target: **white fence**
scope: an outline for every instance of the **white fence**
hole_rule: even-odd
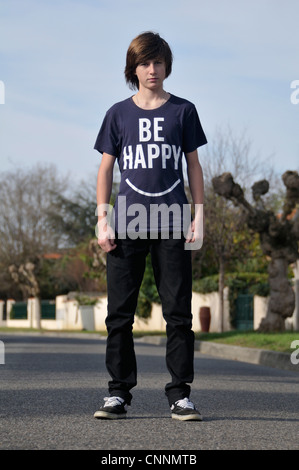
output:
[[[56,312],[55,319],[41,319],[41,328],[47,330],[81,330],[102,331],[106,331],[105,321],[107,310],[107,297],[99,297],[95,306],[79,306],[77,301],[73,299],[69,299],[67,295],[56,296]],[[205,306],[210,306],[211,316],[210,332],[220,332],[222,321],[220,315],[219,305],[220,305],[218,292],[207,294],[200,294],[193,292],[192,302],[193,322],[193,331],[201,331],[199,316],[200,307]],[[6,306],[6,318],[4,321],[4,302],[0,300],[0,326],[22,328],[37,328],[37,320],[39,313],[39,302],[34,298],[30,298],[27,303],[27,319],[21,320],[10,318],[10,314],[14,301],[8,300]],[[150,318],[144,319],[135,316],[134,327],[134,331],[165,331],[166,326],[162,313],[161,305],[157,304],[153,304]],[[262,318],[266,315],[267,305],[268,298],[254,296],[254,329],[258,328]],[[228,331],[232,329],[230,324],[229,311],[228,288],[225,288],[224,299],[224,307],[223,330]],[[293,317],[286,321],[286,328],[291,329],[298,330],[298,315],[295,310]]]
[[[77,301],[73,299],[69,299],[67,295],[56,296],[56,314],[55,319],[49,320],[41,319],[41,328],[47,330],[88,330],[103,331],[106,329],[105,322],[107,311],[107,297],[98,297],[98,301],[95,306],[79,306]],[[199,310],[201,306],[209,306],[211,311],[211,320],[210,331],[220,331],[221,325],[221,321],[219,313],[219,308],[218,293],[213,293],[204,295],[193,292],[192,304],[193,318],[193,327],[194,331],[200,331]],[[36,328],[39,311],[39,304],[37,299],[32,298],[27,301],[27,319],[15,319],[10,317],[10,313],[14,304],[14,300],[8,300],[6,307],[6,320],[3,319],[4,306],[4,302],[0,300],[0,326],[23,328]],[[166,325],[162,313],[161,305],[153,303],[150,319],[142,319],[135,315],[134,328],[135,331],[165,331]],[[230,330],[229,313],[229,305],[226,291],[224,306],[224,330]]]

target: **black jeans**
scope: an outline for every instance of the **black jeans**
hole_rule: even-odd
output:
[[[152,240],[148,239],[120,239],[116,241],[118,247],[107,255],[108,312],[106,323],[108,333],[106,355],[106,366],[112,380],[108,382],[110,396],[119,396],[124,398],[129,405],[132,398],[130,391],[137,383],[137,372],[132,330],[139,291],[145,269],[146,257],[150,252],[157,289],[161,299],[163,316],[166,322],[167,341],[166,352],[166,364],[171,376],[171,382],[166,385],[165,392],[170,405],[175,401],[185,397],[189,397],[190,389],[189,383],[193,382],[194,340],[194,334],[192,330],[191,296],[192,292],[191,251],[184,250],[184,238],[176,239],[172,238]]]

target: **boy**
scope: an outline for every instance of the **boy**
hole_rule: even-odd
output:
[[[111,378],[109,385],[110,398],[105,398],[105,404],[93,415],[97,418],[116,419],[126,417],[126,405],[130,405],[132,397],[130,391],[137,383],[136,361],[133,341],[132,328],[139,290],[144,272],[146,255],[150,253],[157,287],[161,300],[167,335],[166,362],[172,381],[166,385],[165,392],[170,405],[172,418],[182,420],[201,420],[201,415],[189,399],[190,389],[189,383],[193,382],[194,335],[192,329],[191,296],[192,291],[191,254],[184,245],[197,243],[202,232],[203,182],[202,170],[198,160],[197,148],[207,142],[194,105],[165,91],[163,87],[164,80],[170,75],[172,67],[172,54],[167,42],[156,33],[146,32],[136,37],[131,43],[127,52],[125,78],[130,87],[138,90],[135,95],[113,106],[107,112],[94,146],[102,155],[97,184],[98,222],[98,243],[107,254],[107,285],[108,297],[106,366]],[[182,153],[186,156],[189,186],[196,211],[191,230],[187,231],[183,208],[189,206],[185,195],[182,167]],[[121,174],[119,193],[114,208],[115,228],[108,221],[107,215],[113,179],[113,166],[117,158]]]

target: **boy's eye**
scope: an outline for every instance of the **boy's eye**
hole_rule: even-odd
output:
[[[147,62],[143,62],[139,64],[140,66],[147,67],[149,66],[149,63]],[[162,64],[162,61],[161,60],[157,60],[153,62],[158,65]]]

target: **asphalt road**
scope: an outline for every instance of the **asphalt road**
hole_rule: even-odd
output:
[[[107,395],[107,375],[104,362],[105,340],[22,335],[0,335],[5,347],[5,364],[0,366],[0,450],[162,450],[182,451],[193,450],[294,450],[299,448],[299,375],[293,372],[256,365],[210,357],[196,351],[195,358],[196,377],[193,384],[191,398],[203,414],[204,422],[181,422],[171,419],[167,401],[164,392],[164,385],[170,379],[165,364],[165,347],[135,342],[139,374],[139,382],[133,393],[132,406],[128,408],[128,419],[115,421],[93,419],[93,413],[102,403],[102,398]]]

